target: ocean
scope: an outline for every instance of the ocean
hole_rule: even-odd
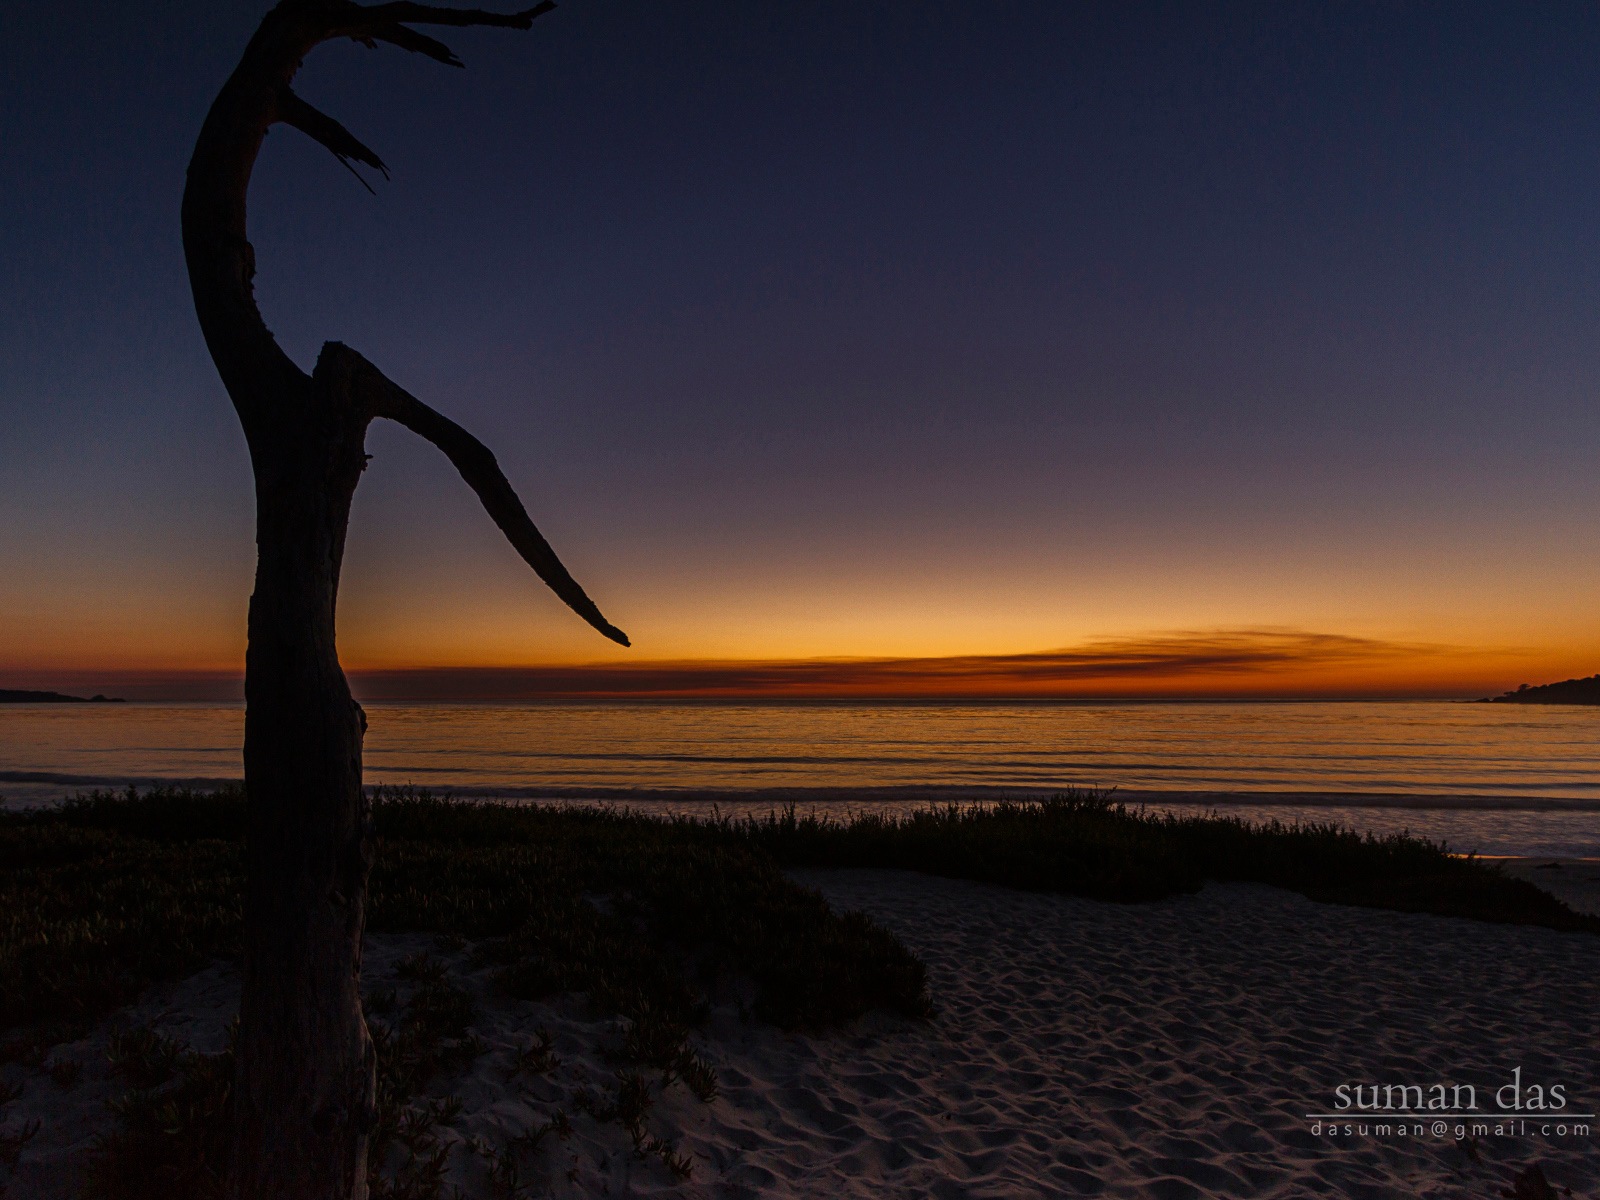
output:
[[[375,703],[368,706],[367,781],[534,802],[556,799],[632,804],[659,811],[761,813],[793,801],[804,811],[831,812],[1048,793],[1067,787],[1113,788],[1127,802],[1186,812],[1202,806],[1257,819],[1328,820],[1379,833],[1404,829],[1482,854],[1600,857],[1600,708],[1428,702],[1230,702],[826,703],[634,702]],[[165,783],[205,786],[239,778],[243,712],[237,703],[0,706],[0,804],[35,806],[89,789]]]

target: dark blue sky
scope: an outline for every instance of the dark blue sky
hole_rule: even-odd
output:
[[[257,172],[251,210],[262,310],[290,353],[308,366],[323,339],[343,339],[494,446],[558,551],[647,656],[996,652],[1173,629],[1285,627],[1582,656],[1592,650],[1597,550],[1600,10],[1589,4],[695,3],[569,0],[527,33],[454,32],[465,73],[387,47],[327,46],[309,60],[298,89],[382,154],[394,173],[372,196],[298,132],[274,130]],[[248,466],[233,416],[198,338],[182,267],[176,211],[189,149],[207,106],[264,9],[259,3],[71,4],[10,0],[0,21],[0,231],[0,628],[0,670],[114,663],[221,665],[238,652],[251,562]],[[607,658],[613,653],[541,594],[434,450],[381,428],[357,507],[342,632],[348,657],[376,666]]]

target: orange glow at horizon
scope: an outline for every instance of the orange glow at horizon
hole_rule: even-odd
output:
[[[1444,645],[1410,644],[1284,629],[1188,631],[1139,638],[1097,639],[1070,648],[1030,653],[894,657],[839,657],[781,660],[708,660],[613,662],[515,667],[353,670],[360,691],[375,698],[478,693],[498,697],[820,698],[827,697],[893,698],[1216,697],[1460,696],[1499,693],[1501,679],[1562,669],[1569,663],[1595,660]]]
[[[1519,589],[1474,586],[1461,564],[1432,561],[1408,575],[1395,557],[1335,558],[1324,543],[1319,571],[1301,570],[1292,558],[1264,556],[1257,562],[1081,561],[1068,568],[1017,558],[987,563],[921,561],[837,564],[830,574],[793,562],[676,561],[672,570],[581,570],[591,593],[635,641],[632,651],[609,645],[546,593],[509,551],[427,565],[404,552],[355,555],[340,602],[340,653],[359,694],[422,696],[1153,696],[1477,696],[1596,672],[1600,650],[1587,598],[1599,577],[1586,555],[1524,565]],[[243,662],[250,561],[245,550],[187,578],[129,563],[108,580],[86,559],[49,587],[48,572],[0,583],[0,686],[161,696],[234,694]]]
[[[431,699],[1004,698],[1463,698],[1497,694],[1524,682],[1546,682],[1592,672],[1600,653],[1492,649],[1391,641],[1279,628],[1177,632],[1144,637],[1090,640],[1071,648],[1025,653],[890,657],[628,660],[479,665],[348,666],[354,689],[364,699]],[[236,695],[240,670],[233,664],[165,665],[149,661],[56,666],[48,671],[0,662],[0,685],[104,691],[119,686],[137,698],[216,698]]]

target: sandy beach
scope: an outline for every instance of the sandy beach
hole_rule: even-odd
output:
[[[527,1196],[846,1197],[1011,1197],[1101,1195],[1123,1197],[1492,1197],[1531,1162],[1580,1197],[1600,1187],[1600,1149],[1564,1113],[1593,1113],[1600,1098],[1600,984],[1592,935],[1324,905],[1262,885],[1218,885],[1161,903],[1127,906],[887,871],[815,871],[796,875],[839,908],[865,910],[927,963],[937,1016],[926,1024],[874,1015],[827,1035],[789,1035],[741,1019],[738,994],[723,996],[694,1043],[717,1070],[721,1095],[706,1105],[675,1084],[653,1108],[648,1129],[693,1159],[688,1181],[636,1152],[625,1132],[580,1113],[578,1093],[615,1082],[617,1068],[600,1049],[615,1031],[586,1017],[576,1000],[536,1005],[497,997],[464,948],[441,950],[426,936],[369,938],[367,977],[382,985],[403,955],[426,949],[464,971],[480,1008],[475,1030],[487,1048],[465,1077],[440,1080],[435,1093],[461,1097],[446,1177],[472,1197],[491,1196],[487,1159],[464,1143],[494,1150],[565,1108],[574,1128],[517,1159]],[[5,1082],[23,1085],[6,1126],[39,1117],[43,1128],[19,1160],[12,1196],[66,1197],[118,1086],[104,1065],[110,1029],[149,1023],[205,1052],[220,1049],[238,997],[232,969],[220,964],[176,986],[157,990],[48,1060],[81,1062],[82,1078],[65,1089],[40,1068],[4,1067]],[[1489,1136],[1457,1138],[1455,1120],[1358,1118],[1366,1132],[1327,1134],[1341,1086],[1473,1084],[1483,1109],[1514,1078],[1525,1106],[1532,1086],[1564,1088],[1563,1115],[1527,1112]],[[557,1063],[535,1079],[515,1071],[516,1054],[541,1025],[551,1033]],[[1600,865],[1513,864],[1588,895],[1592,903]]]

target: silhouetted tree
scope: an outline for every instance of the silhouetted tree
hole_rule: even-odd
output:
[[[528,27],[551,3],[509,15],[398,2],[362,6],[343,0],[283,0],[267,14],[206,116],[189,168],[182,208],[183,241],[195,305],[208,348],[244,428],[256,486],[258,563],[248,622],[244,764],[249,811],[243,983],[234,1092],[230,1195],[245,1200],[365,1197],[367,1134],[374,1116],[374,1051],[361,1010],[358,986],[366,884],[372,855],[368,802],[362,789],[363,712],[350,693],[335,650],[335,602],[351,501],[365,464],[364,433],[375,418],[394,420],[442,449],[512,544],[545,583],[596,629],[625,646],[628,640],[600,614],[536,529],[489,450],[470,434],[399,387],[354,350],[330,341],[309,376],[282,351],[260,317],[253,297],[254,255],[246,234],[246,191],[263,137],[274,123],[292,126],[329,149],[347,168],[356,163],[388,174],[377,154],[290,89],[304,56],[330,38],[385,43],[459,67],[452,50],[412,25]]]

